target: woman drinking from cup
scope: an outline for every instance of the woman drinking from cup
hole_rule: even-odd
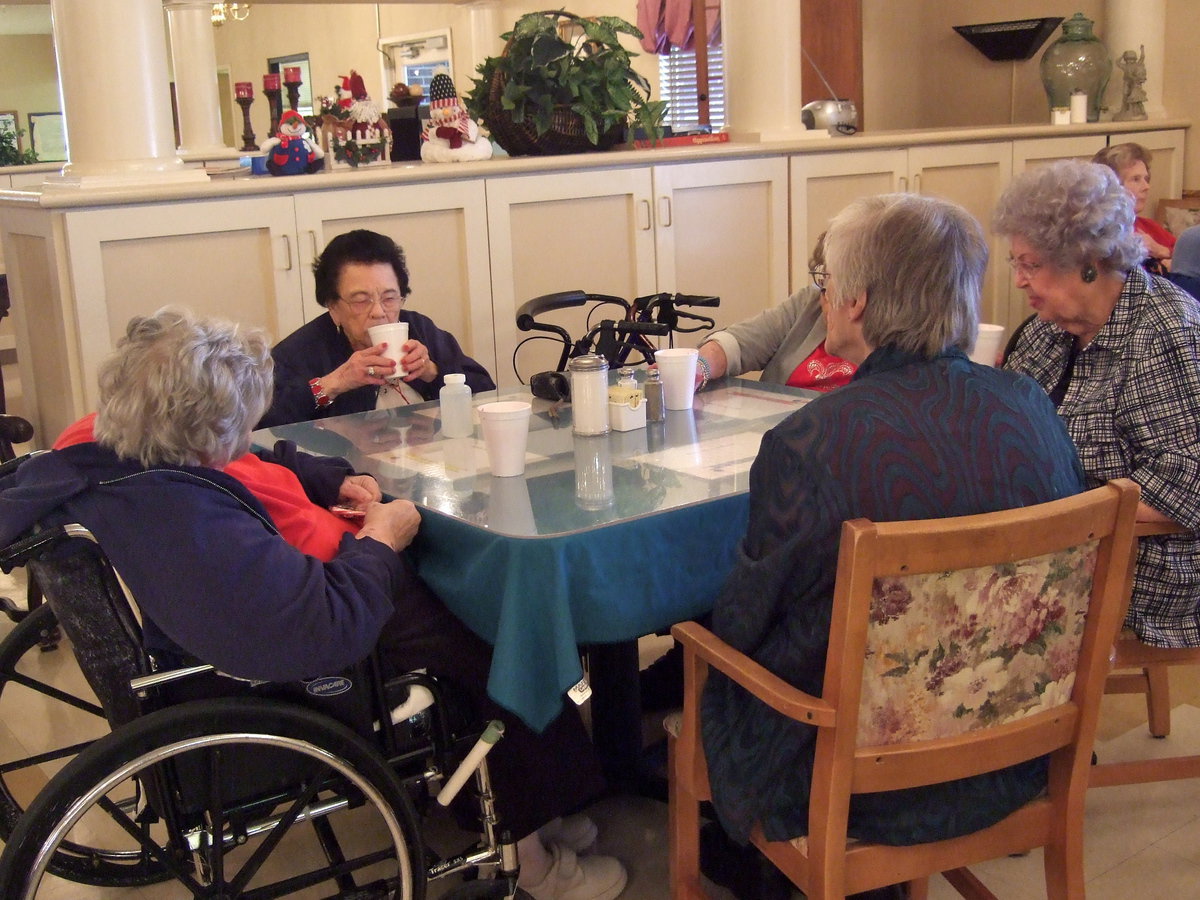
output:
[[[496,388],[485,367],[466,355],[453,335],[437,327],[429,317],[402,308],[411,290],[404,253],[390,237],[366,230],[355,230],[334,238],[313,265],[317,301],[328,312],[301,327],[272,348],[275,365],[275,392],[272,405],[258,425],[265,427],[416,403],[436,398],[447,372],[464,373],[473,393]],[[406,323],[409,335],[400,348],[371,340],[368,329],[391,323]]]

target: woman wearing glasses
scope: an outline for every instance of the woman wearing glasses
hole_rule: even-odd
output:
[[[824,233],[818,239],[809,263],[811,282],[779,305],[706,338],[699,348],[697,387],[701,387],[710,379],[762,370],[760,379],[765,382],[821,391],[828,391],[848,383],[856,369],[854,364],[828,353],[825,348],[826,327],[819,300],[827,277],[824,264]]]
[[[1000,198],[993,229],[1010,239],[1010,259],[1017,288],[1024,290],[1035,316],[1015,337],[1003,367],[1032,376],[1047,392],[1076,445],[1090,487],[1116,477],[1129,477],[1142,486],[1139,520],[1178,523],[1184,533],[1141,538],[1128,623],[1147,644],[1169,647],[1200,646],[1200,496],[1195,489],[1200,472],[1200,308],[1194,299],[1164,278],[1149,274],[1141,265],[1145,249],[1134,225],[1134,202],[1110,168],[1092,163],[1064,161],[1032,169],[1017,178]]]
[[[272,348],[275,365],[275,391],[273,403],[259,424],[260,428],[436,399],[446,373],[463,373],[473,392],[495,389],[494,382],[484,367],[464,353],[453,335],[437,327],[429,317],[402,308],[411,290],[404,253],[390,237],[366,230],[355,230],[332,239],[313,266],[317,302],[329,311],[300,328]],[[409,323],[409,336],[402,361],[406,374],[401,380],[389,380],[397,368],[368,337],[368,327],[399,321]]]

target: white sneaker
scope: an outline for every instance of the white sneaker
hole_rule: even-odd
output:
[[[595,846],[598,836],[598,827],[586,814],[576,814],[565,817],[557,817],[538,830],[538,835],[544,845],[557,844],[570,849],[578,855],[584,855]]]
[[[615,900],[622,892],[627,882],[627,874],[623,865],[615,857],[591,856],[580,859],[571,849],[554,843],[549,849],[553,860],[543,879],[536,884],[523,884],[518,878],[518,886],[534,900]]]

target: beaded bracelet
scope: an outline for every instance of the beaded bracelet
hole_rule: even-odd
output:
[[[332,402],[331,398],[327,396],[325,389],[321,382],[320,378],[313,378],[308,383],[314,399],[317,408],[321,408],[328,407]]]
[[[711,377],[711,369],[707,360],[703,356],[697,355],[697,365],[701,373],[701,381],[696,390],[698,392],[703,390],[708,384]]]

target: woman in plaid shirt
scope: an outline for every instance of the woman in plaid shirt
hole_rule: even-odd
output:
[[[1139,520],[1176,523],[1184,533],[1141,538],[1128,623],[1147,644],[1166,647],[1200,646],[1200,480],[1200,303],[1170,282],[1147,272],[1140,264],[1145,251],[1134,229],[1134,202],[1108,167],[1092,163],[1063,161],[1028,171],[1014,180],[999,201],[994,222],[995,231],[1010,238],[1010,260],[1017,287],[1025,291],[1035,316],[1016,336],[1004,366],[1035,378],[1049,394],[1075,443],[1091,487],[1115,477],[1131,477],[1143,488]]]

